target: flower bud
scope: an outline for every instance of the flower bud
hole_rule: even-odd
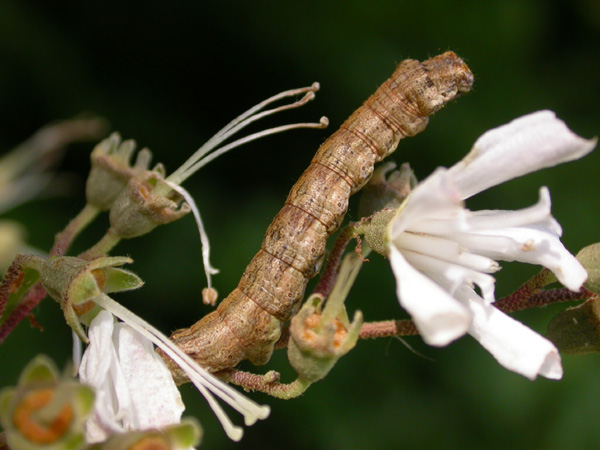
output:
[[[134,165],[131,165],[131,159],[136,147],[135,141],[129,140],[122,142],[119,133],[113,133],[97,145],[91,153],[91,163],[92,167],[86,183],[86,195],[87,203],[96,207],[102,211],[108,211],[118,196],[125,188],[130,178],[148,169],[152,157],[149,149],[142,149],[138,154]]]
[[[86,334],[81,326],[81,322],[88,325],[101,308],[94,303],[94,298],[101,294],[136,289],[144,283],[138,276],[128,271],[114,267],[133,262],[129,257],[103,257],[88,261],[73,257],[65,256],[45,258],[32,255],[23,256],[23,268],[33,269],[39,273],[41,283],[48,294],[60,304],[67,322],[83,342],[88,342]]]
[[[84,424],[93,407],[94,393],[91,388],[70,380],[59,378],[54,364],[47,357],[40,355],[28,364],[21,375],[17,386],[0,391],[0,423],[4,429],[8,446],[16,450],[77,450],[85,447]]]
[[[320,312],[323,301],[322,297],[318,295],[312,295],[307,301],[296,316],[291,320],[290,331],[291,336],[288,346],[288,356],[289,360],[301,379],[310,383],[317,381],[325,377],[338,360],[356,345],[362,322],[362,312],[356,311],[353,322],[349,324],[343,304],[337,315],[329,320]]]
[[[546,337],[553,342],[561,353],[572,354],[600,353],[600,299],[591,299],[575,307],[566,310],[560,313],[552,319],[548,326]]]
[[[159,171],[144,171],[129,180],[126,188],[115,201],[110,211],[110,222],[112,232],[121,238],[129,239],[140,236],[149,232],[157,226],[177,220],[191,211],[188,203],[182,203],[183,199],[180,194],[170,188],[164,180],[164,174]],[[157,195],[154,191],[157,187],[166,192],[166,195]]]
[[[600,243],[596,243],[583,248],[576,256],[577,260],[581,263],[588,273],[588,277],[584,285],[588,289],[596,293],[600,294]]]
[[[185,418],[179,424],[168,426],[163,428],[143,431],[134,431],[122,434],[115,434],[103,443],[94,446],[89,450],[182,450],[199,445],[202,435],[202,429],[199,423],[195,419],[189,418]]]
[[[378,211],[388,208],[397,209],[410,192],[417,182],[416,178],[408,163],[404,163],[399,170],[395,170],[396,164],[392,162],[387,162],[375,169],[372,177],[368,183],[362,190],[358,209],[359,217],[368,217]],[[386,179],[386,174],[391,171],[390,175]]]

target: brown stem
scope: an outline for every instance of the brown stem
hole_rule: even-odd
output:
[[[86,205],[75,218],[71,220],[64,230],[58,233],[55,237],[55,241],[50,253],[51,256],[61,256],[65,254],[73,241],[85,227],[91,223],[97,216],[100,212],[100,210],[93,206],[86,204]]]
[[[30,289],[19,304],[15,308],[2,324],[0,327],[0,345],[8,335],[9,335],[19,322],[29,315],[33,309],[37,306],[46,295],[45,291],[40,282],[38,282]]]
[[[394,320],[366,323],[364,323],[361,328],[359,336],[360,339],[371,339],[383,337],[400,336],[405,336],[418,335],[419,333],[413,321],[408,319],[406,320]]]
[[[327,298],[334,286],[337,279],[338,271],[345,249],[349,242],[356,236],[355,227],[351,224],[350,224],[342,230],[338,236],[328,257],[327,265],[318,283],[313,292],[313,294],[320,294],[323,298]]]
[[[290,332],[289,325],[286,325],[286,326],[282,328],[280,337],[276,343],[274,347],[274,349],[278,349],[287,348],[290,337]]]
[[[573,292],[566,288],[555,289],[540,291],[528,297],[523,296],[518,290],[514,293],[495,302],[494,305],[502,311],[508,313],[525,309],[543,307],[555,303],[570,301],[586,300],[598,297],[595,293],[584,288],[577,292]]]

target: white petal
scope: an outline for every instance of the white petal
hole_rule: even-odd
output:
[[[473,315],[473,320],[469,332],[501,365],[510,370],[533,380],[539,375],[552,379],[561,379],[563,372],[559,352],[552,343],[519,322],[513,319],[493,306],[487,304],[473,292],[470,296],[469,305]]]
[[[396,278],[398,298],[401,304],[411,316],[425,342],[435,346],[444,346],[465,334],[469,327],[471,321],[469,312],[464,306],[431,280],[410,265],[395,247],[390,246],[389,257]]]
[[[112,432],[125,432],[122,422],[123,415],[130,409],[130,400],[127,395],[127,391],[124,387],[124,379],[119,369],[117,358],[113,343],[114,319],[112,315],[105,311],[101,311],[91,323],[88,332],[89,344],[83,356],[79,371],[80,380],[84,383],[92,386],[95,390],[96,397],[93,413],[86,422],[86,438],[89,444],[106,440]]]
[[[564,286],[573,291],[578,291],[587,278],[587,272],[577,260],[563,245],[558,236],[549,230],[538,227],[522,227],[518,228],[509,228],[479,233],[483,236],[489,235],[498,236],[511,239],[506,241],[512,243],[500,254],[494,254],[482,248],[479,253],[483,254],[495,259],[524,262],[532,264],[542,265],[553,272],[557,278]]]
[[[439,168],[413,190],[390,223],[388,230],[388,240],[392,240],[403,232],[417,226],[427,219],[452,218],[461,224],[464,206],[454,186],[446,174],[446,169]],[[445,219],[444,226],[449,221]]]
[[[581,158],[592,150],[596,145],[597,139],[587,140],[576,135],[551,111],[539,111],[514,120],[507,124],[484,133],[475,143],[469,154],[461,161],[448,170],[461,194],[461,198],[465,199],[488,188],[537,170]]]
[[[159,428],[166,425],[179,423],[184,409],[180,394],[168,369],[161,358],[155,351],[151,342],[125,324],[119,324],[118,331],[118,351],[120,366],[125,378],[135,411],[133,429]]]
[[[466,247],[458,244],[452,237],[446,238],[439,236],[434,236],[427,234],[417,234],[410,232],[403,233],[394,240],[394,244],[401,252],[410,251],[436,259],[472,269],[480,272],[489,273],[496,272],[499,268],[498,264],[493,260],[487,257],[468,252]]]
[[[495,280],[493,276],[473,270],[470,268],[446,262],[436,258],[423,255],[409,251],[403,251],[403,256],[410,265],[427,276],[451,295],[462,285],[471,286],[476,283],[481,289],[485,299],[491,303],[494,301],[494,290]]]
[[[518,210],[511,211],[501,210],[486,210],[471,212],[467,220],[471,231],[482,230],[490,230],[496,228],[518,227],[522,226],[533,225],[543,226],[551,230],[558,235],[562,235],[562,230],[559,224],[551,215],[551,202],[549,190],[546,186],[539,189],[539,199],[537,203],[529,207]]]
[[[82,358],[79,371],[80,377],[83,382],[93,385],[100,385],[105,380],[108,373],[111,362],[110,358],[105,357],[110,353],[112,345],[112,334],[114,326],[114,319],[112,315],[105,311],[101,311],[92,322],[89,329],[88,334],[90,342]]]

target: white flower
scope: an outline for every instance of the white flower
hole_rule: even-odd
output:
[[[111,313],[102,310],[91,323],[88,334],[90,342],[83,357],[79,371],[81,381],[94,387],[96,394],[94,412],[86,422],[86,436],[88,443],[105,441],[111,434],[162,427],[180,422],[184,407],[181,397],[169,370],[159,355],[154,351],[154,347],[150,341],[122,322],[116,322]]]
[[[550,197],[547,188],[540,188],[540,199],[535,206],[516,211],[470,211],[464,207],[464,200],[490,187],[533,171],[582,157],[595,148],[596,140],[584,140],[573,133],[550,111],[541,111],[520,118],[487,132],[478,139],[470,153],[461,161],[449,169],[440,168],[416,187],[390,222],[387,232],[389,258],[397,281],[397,294],[401,304],[411,316],[424,340],[431,345],[443,346],[469,332],[505,367],[533,380],[538,374],[555,380],[563,377],[560,356],[552,343],[494,307],[494,277],[490,275],[501,268],[495,260],[518,261],[542,265],[552,271],[563,285],[574,291],[578,291],[587,277],[585,270],[560,242],[561,227],[550,214]]]
[[[82,359],[79,370],[80,379],[95,388],[97,399],[93,415],[87,424],[88,442],[96,442],[106,439],[111,433],[146,429],[179,423],[184,407],[170,372],[154,349],[154,344],[176,362],[206,399],[222,425],[226,433],[232,440],[240,441],[244,430],[233,424],[213,396],[218,397],[243,415],[245,424],[249,426],[269,416],[270,410],[269,406],[257,404],[211,374],[201,367],[158,330],[104,294],[100,294],[92,300],[104,309],[91,323],[88,333],[89,343]],[[124,322],[114,323],[113,315]]]

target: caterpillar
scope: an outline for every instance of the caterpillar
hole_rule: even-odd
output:
[[[292,188],[283,207],[267,229],[261,248],[248,265],[237,287],[217,308],[189,328],[174,331],[170,338],[183,350],[209,371],[214,372],[233,367],[246,358],[258,366],[267,363],[280,336],[282,325],[292,317],[300,306],[308,280],[316,274],[324,255],[327,238],[339,227],[347,210],[349,197],[363,187],[370,178],[375,164],[394,152],[400,140],[408,136],[413,136],[424,130],[430,116],[459,95],[469,91],[473,83],[473,76],[467,65],[453,52],[447,52],[422,62],[408,59],[400,63],[391,77],[346,120],[339,129],[321,145],[310,165]],[[185,381],[185,375],[169,360],[170,367],[179,383]]]

